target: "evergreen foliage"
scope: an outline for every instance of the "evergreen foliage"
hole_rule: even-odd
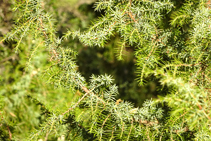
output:
[[[9,78],[2,76],[0,95],[2,100],[0,101],[1,117],[0,131],[2,140],[84,140],[211,140],[211,106],[210,102],[211,82],[211,48],[210,31],[211,19],[210,3],[205,0],[189,0],[185,1],[163,0],[99,0],[94,7],[96,11],[102,11],[104,14],[94,22],[90,28],[84,31],[69,30],[65,35],[57,36],[55,15],[48,13],[53,1],[31,0],[21,0],[13,3],[14,16],[16,20],[13,29],[0,40],[1,50],[3,56],[1,62],[5,62],[4,58],[6,52],[2,44],[11,43],[15,44],[14,62],[10,61],[10,68],[15,64],[18,57],[19,61],[15,73]],[[78,70],[76,62],[77,51],[71,46],[65,46],[65,42],[77,42],[77,39],[86,46],[106,47],[107,43],[112,36],[120,36],[120,45],[115,47],[118,59],[123,60],[127,47],[134,47],[134,53],[137,69],[137,80],[140,85],[144,85],[148,77],[159,80],[160,86],[155,89],[160,92],[167,87],[165,94],[156,99],[146,100],[141,108],[135,107],[132,103],[116,98],[118,94],[118,88],[113,82],[112,75],[91,75],[88,82]],[[4,74],[12,69],[7,67]],[[27,57],[27,62],[23,59]]]

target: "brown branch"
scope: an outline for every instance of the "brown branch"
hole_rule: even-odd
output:
[[[155,47],[155,42],[149,54],[145,60],[146,60],[150,57],[153,52]],[[153,39],[152,42],[153,44]]]
[[[126,12],[135,23],[137,23],[137,20],[133,17],[132,12]]]
[[[43,23],[41,18],[39,18],[42,30],[44,35],[46,39],[48,38],[44,28]]]
[[[103,127],[108,119],[111,115],[112,114],[109,114],[104,121],[101,127],[102,130],[103,128]]]
[[[197,104],[196,104],[200,110],[202,110],[205,116],[210,120],[211,119],[207,114],[205,111],[205,109],[204,111],[202,107],[199,103],[198,101]],[[196,97],[191,93],[190,93],[193,98],[196,99]]]
[[[92,92],[85,87],[81,87],[86,93],[89,93]],[[91,94],[95,95],[104,105],[105,107],[105,102],[100,98],[93,93]]]
[[[160,123],[158,121],[152,122],[145,120],[139,120],[140,125],[141,124],[144,124],[152,126],[152,125]]]
[[[61,114],[64,115],[73,109],[86,97],[89,93],[89,90],[88,93],[84,94],[82,98],[78,100],[78,101],[74,106],[70,108],[66,111],[63,113]],[[85,88],[84,87],[84,89],[85,89]]]
[[[87,95],[91,93],[92,90],[88,90],[86,87],[82,86],[80,87],[87,93],[85,94],[84,94],[82,98],[78,100],[78,101],[74,106],[70,108],[66,111],[63,113],[61,114],[64,115],[76,107]],[[95,95],[104,105],[105,107],[105,102],[94,94],[94,93],[91,94]]]
[[[12,140],[12,134],[9,128],[9,126],[7,126],[7,127],[9,134],[9,139]]]

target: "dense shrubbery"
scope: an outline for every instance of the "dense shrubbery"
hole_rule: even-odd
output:
[[[47,140],[211,140],[210,92],[211,86],[211,75],[210,18],[211,14],[209,2],[202,0],[176,1],[172,0],[142,0],[115,0],[101,0],[94,4],[95,13],[90,8],[93,1],[80,1],[63,0],[59,2],[52,0],[23,0],[15,2],[2,1],[2,11],[0,11],[1,23],[0,31],[1,35],[0,46],[0,72],[1,76],[0,105],[1,113],[0,136],[1,140],[36,140],[40,139]],[[87,29],[94,17],[96,21]],[[145,102],[142,101],[148,98]]]

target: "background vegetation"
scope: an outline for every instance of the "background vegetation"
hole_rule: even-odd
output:
[[[89,39],[84,40],[84,34],[88,37],[93,35],[86,34],[91,26],[101,22],[101,17],[107,16],[111,19],[105,24],[109,24],[115,19],[111,15],[117,14],[108,8],[114,9],[118,12],[119,8],[124,9],[131,1],[107,1],[108,5],[101,1],[96,4],[94,0],[64,0],[28,1],[16,1],[0,0],[0,79],[1,113],[0,140],[65,140],[116,140],[203,140],[211,139],[210,130],[210,74],[210,38],[209,29],[210,19],[209,1],[164,1],[153,1],[142,2],[132,1],[135,12],[141,10],[135,8],[142,5],[149,9],[146,13],[143,27],[138,27],[143,36],[141,40],[138,34],[131,35],[133,40],[128,38],[123,49],[121,46],[123,38],[127,38],[133,29],[130,23],[136,22],[130,14],[126,17],[121,17],[127,21],[130,17],[130,22],[126,24],[125,31],[116,30],[108,41],[103,40],[104,48],[99,48],[97,44],[90,47]],[[148,40],[157,35],[155,44],[160,49],[149,57],[153,42]],[[88,92],[91,96],[92,91],[99,94],[98,101],[92,97],[80,101]],[[99,25],[96,29],[90,30],[100,35],[97,30],[107,29],[105,25]],[[152,27],[154,23],[146,18],[156,20],[155,25],[159,28],[156,32]],[[118,93],[108,76],[112,75],[113,83],[118,86]],[[107,101],[107,106],[100,104],[99,99]],[[27,27],[30,17],[36,19]],[[93,11],[97,4],[99,11]],[[80,33],[71,32],[80,30]],[[141,58],[150,58],[146,61]],[[205,28],[199,29],[203,24]],[[77,37],[73,39],[68,36]],[[71,107],[76,109],[71,111]],[[109,75],[99,76],[103,74]],[[85,87],[89,88],[89,91]]]

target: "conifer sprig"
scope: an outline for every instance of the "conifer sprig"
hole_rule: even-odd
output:
[[[50,109],[48,115],[42,125],[31,134],[30,140],[36,140],[44,136],[47,138],[51,135],[58,137],[64,135],[69,139],[78,139],[85,140],[87,134],[92,137],[98,140],[164,140],[168,139],[173,140],[180,140],[193,139],[211,139],[210,124],[210,86],[211,82],[210,47],[210,10],[206,5],[204,0],[183,2],[181,7],[174,8],[174,3],[169,0],[159,0],[161,1],[147,0],[139,1],[125,0],[111,1],[101,0],[95,4],[95,10],[104,11],[105,15],[100,18],[85,32],[75,31],[68,31],[65,35],[60,38],[56,37],[55,29],[52,18],[45,10],[43,1],[26,0],[26,1],[17,2],[15,9],[20,14],[15,27],[1,42],[12,39],[17,39],[16,51],[19,47],[24,42],[26,37],[30,35],[32,39],[31,54],[31,59],[40,46],[45,46],[47,51],[51,52],[49,62],[51,65],[45,72],[42,78],[49,81],[56,88],[61,88],[69,91],[69,96],[75,96],[67,107],[62,108],[57,111],[34,96],[30,96],[40,102],[45,109]],[[75,62],[77,53],[73,50],[62,46],[62,42],[70,36],[73,38],[78,38],[80,42],[87,46],[94,46],[105,47],[111,36],[119,34],[121,41],[121,45],[118,58],[122,58],[123,51],[126,45],[135,47],[135,53],[138,77],[138,80],[141,85],[148,76],[153,76],[159,80],[162,87],[168,86],[168,94],[155,100],[147,100],[141,108],[134,107],[132,103],[115,98],[118,94],[118,87],[114,84],[111,76],[106,74],[97,76],[92,75],[89,82],[81,75]],[[25,75],[17,84],[22,87],[14,85],[13,89],[18,91],[21,95],[27,95],[24,89],[28,88],[31,80],[29,68],[29,74]],[[67,127],[74,124],[74,127]]]

